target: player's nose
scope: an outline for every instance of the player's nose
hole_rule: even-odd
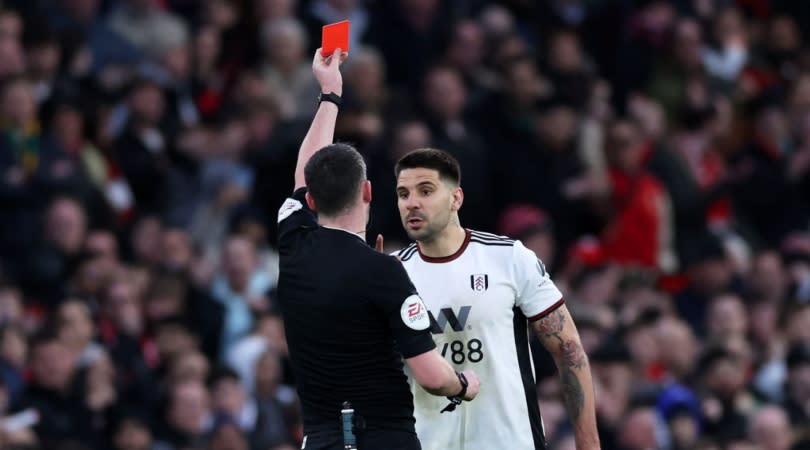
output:
[[[410,195],[412,196],[408,196],[407,200],[405,202],[405,206],[407,210],[419,209],[421,205],[416,195]]]

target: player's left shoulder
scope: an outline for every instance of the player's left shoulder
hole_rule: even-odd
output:
[[[417,244],[414,242],[403,248],[390,253],[390,255],[394,256],[398,259],[403,262],[403,263],[412,259],[414,255],[418,252]]]
[[[509,237],[481,231],[474,230],[470,230],[470,242],[484,246],[497,247],[514,247],[517,241]]]

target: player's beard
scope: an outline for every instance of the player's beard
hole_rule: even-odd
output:
[[[403,221],[403,225],[409,238],[415,241],[427,243],[431,242],[438,238],[449,225],[452,215],[449,210],[446,214],[436,214],[432,218],[422,213],[409,214]],[[408,219],[414,215],[422,219],[423,223],[419,229],[413,230],[408,227]]]

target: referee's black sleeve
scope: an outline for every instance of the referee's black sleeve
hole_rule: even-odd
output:
[[[301,234],[307,231],[312,231],[318,227],[317,216],[308,206],[306,200],[307,189],[305,187],[297,190],[283,203],[278,212],[278,236],[279,252],[283,254],[287,254],[295,248],[296,240],[301,238]]]
[[[377,306],[388,320],[398,351],[406,358],[414,357],[431,350],[436,347],[429,330],[430,326],[428,311],[416,291],[403,266],[395,257],[379,253],[379,263],[375,264],[376,272],[370,275],[375,292],[380,293],[373,298]]]

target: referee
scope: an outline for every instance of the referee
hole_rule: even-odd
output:
[[[344,446],[341,410],[344,402],[349,402],[354,410],[354,429],[358,450],[412,450],[421,448],[415,432],[412,395],[403,370],[403,357],[416,381],[430,394],[450,397],[453,406],[462,400],[471,400],[478,392],[479,380],[471,370],[457,374],[438,353],[429,331],[430,322],[427,310],[399,261],[368,246],[363,236],[369,217],[371,190],[362,156],[351,146],[332,143],[342,87],[339,65],[344,56],[338,48],[332,56],[324,57],[317,50],[312,68],[321,88],[320,105],[300,149],[296,168],[294,193],[280,208],[278,216],[280,267],[278,294],[304,419],[304,449],[343,450]]]

